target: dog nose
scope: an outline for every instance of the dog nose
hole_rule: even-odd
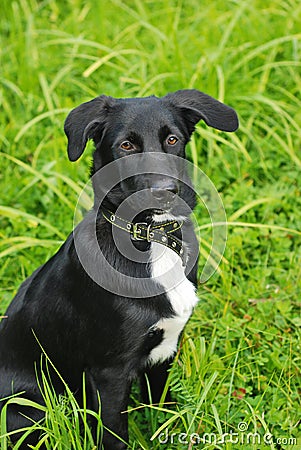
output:
[[[164,203],[166,203],[172,201],[174,197],[178,192],[178,188],[176,184],[172,182],[170,184],[164,185],[153,186],[151,189],[152,196],[158,201]]]

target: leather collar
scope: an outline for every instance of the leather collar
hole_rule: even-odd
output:
[[[181,240],[172,234],[183,227],[183,221],[172,220],[158,224],[148,224],[144,222],[139,222],[133,223],[123,219],[114,213],[102,207],[102,214],[105,219],[114,226],[115,226],[124,231],[130,233],[132,240],[137,241],[157,242],[171,249],[181,257],[184,266],[185,258],[183,245]]]

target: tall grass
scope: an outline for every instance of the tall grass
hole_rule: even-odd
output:
[[[300,229],[301,218],[300,157],[301,116],[300,35],[301,5],[297,0],[246,1],[146,0],[101,2],[94,0],[41,1],[35,0],[3,0],[0,24],[1,54],[0,95],[1,107],[0,235],[0,310],[2,315],[22,280],[51,255],[72,229],[74,209],[89,172],[91,145],[79,163],[67,162],[63,122],[67,112],[76,105],[102,93],[118,97],[160,95],[182,88],[198,88],[233,106],[240,115],[240,130],[233,134],[221,133],[199,124],[188,149],[188,158],[210,177],[221,195],[229,221],[227,248],[217,273],[199,288],[200,302],[186,329],[169,381],[176,403],[169,405],[141,405],[138,393],[134,387],[128,414],[130,426],[130,448],[135,449],[207,448],[236,449],[278,448],[295,449],[300,448],[300,312],[301,276]],[[83,437],[79,436],[76,418],[83,414],[66,385],[66,398],[56,398],[44,379],[46,422],[38,424],[49,447],[57,442],[66,443],[68,432],[72,433],[73,448],[94,448],[87,427]],[[178,435],[212,433],[219,437],[231,432],[244,436],[238,426],[246,422],[249,432],[261,435],[261,443],[202,442],[179,443]],[[204,205],[200,201],[195,210],[200,234],[201,265],[210,252],[212,229]],[[3,419],[1,427],[2,449],[7,445]],[[262,443],[267,432],[274,436],[271,442]],[[89,205],[89,197],[83,197],[83,209]],[[167,434],[169,443],[159,442]],[[58,422],[63,425],[53,432]],[[175,442],[169,439],[175,433]]]
[[[43,405],[27,399],[19,394],[25,394],[23,393],[18,394],[7,400],[1,412],[1,450],[7,450],[8,446],[8,441],[14,437],[15,431],[8,432],[6,427],[7,409],[12,406],[18,405],[18,407],[41,411],[44,416],[43,420],[36,421],[32,420],[32,425],[22,429],[22,435],[13,448],[17,450],[32,433],[38,433],[40,437],[39,442],[34,448],[38,449],[42,446],[48,450],[63,450],[71,448],[75,450],[97,450],[101,444],[102,439],[103,427],[101,420],[101,408],[99,400],[99,412],[88,410],[87,405],[85,377],[83,373],[82,387],[83,397],[80,405],[66,383],[54,367],[47,355],[43,354],[40,365],[37,369],[37,381],[43,400]],[[65,389],[65,394],[57,395],[53,386],[49,372],[49,366],[53,366],[52,367],[61,380]],[[91,429],[91,420],[93,420],[96,431],[96,436],[93,436]]]

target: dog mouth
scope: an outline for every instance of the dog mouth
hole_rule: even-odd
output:
[[[154,206],[153,208],[149,208],[149,210],[152,214],[161,215],[168,213],[172,213],[174,210],[176,206],[176,202],[167,202],[166,204],[162,205],[159,207]]]
[[[166,209],[162,210],[164,209],[161,209],[153,208],[151,211],[152,214],[161,215],[166,214],[164,213],[170,212],[170,208]]]

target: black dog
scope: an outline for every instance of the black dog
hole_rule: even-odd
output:
[[[43,403],[38,386],[35,365],[39,366],[42,347],[80,402],[83,371],[85,373],[88,408],[98,411],[100,398],[103,424],[126,442],[128,438],[126,410],[132,381],[137,376],[148,377],[152,402],[159,402],[166,380],[168,368],[174,356],[179,336],[197,301],[195,293],[197,268],[198,246],[188,214],[195,205],[195,196],[185,168],[185,147],[197,122],[203,119],[209,126],[226,131],[234,131],[238,126],[237,116],[233,109],[196,90],[181,90],[161,98],[115,99],[103,95],[74,109],[66,119],[65,130],[68,140],[68,154],[71,161],[77,160],[82,154],[89,139],[93,139],[96,147],[93,157],[92,179],[95,199],[93,208],[52,258],[29,277],[20,288],[0,325],[0,399],[25,390],[24,397]],[[10,404],[7,418],[8,430],[15,430],[31,424],[24,414],[35,420],[40,420],[40,413]],[[126,449],[126,445],[106,430],[102,441],[106,450]],[[52,382],[58,394],[64,389],[60,381],[52,372]],[[25,441],[33,443],[37,436]]]

